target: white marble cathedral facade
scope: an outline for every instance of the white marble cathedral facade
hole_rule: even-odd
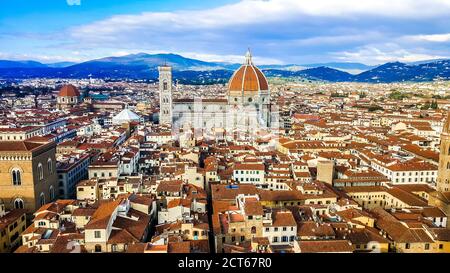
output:
[[[277,132],[279,125],[278,112],[271,103],[269,86],[266,78],[262,72],[253,64],[250,52],[247,52],[245,62],[233,75],[229,82],[226,98],[210,98],[176,99],[172,99],[172,69],[168,66],[159,67],[160,116],[160,124],[166,124],[171,126],[173,132],[186,131],[193,128],[196,134],[209,135],[217,135],[221,133],[228,136],[254,136],[259,132],[263,131],[268,132]]]

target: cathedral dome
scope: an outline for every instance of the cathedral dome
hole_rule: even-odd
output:
[[[58,94],[59,97],[79,97],[80,95],[79,91],[78,90],[75,86],[68,84],[70,85],[64,85],[60,90]]]
[[[260,69],[255,66],[252,61],[252,56],[249,50],[246,55],[246,60],[244,64],[234,73],[229,83],[228,89],[229,91],[229,95],[240,96],[248,96],[257,95],[261,91],[269,91],[268,83],[267,79]]]

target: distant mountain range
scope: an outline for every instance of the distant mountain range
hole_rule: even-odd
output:
[[[234,70],[238,68],[240,64],[230,63],[208,62],[187,58],[174,54],[152,54],[140,53],[119,57],[110,57],[79,63],[65,62],[46,64],[34,61],[18,61],[0,60],[0,78],[9,79],[40,78],[86,78],[90,77],[97,78],[122,79],[156,79],[158,75],[157,67],[163,64],[171,65],[174,69],[174,77],[181,83],[205,84],[210,83],[223,83],[228,81]],[[340,62],[298,65],[294,64],[282,65],[263,65],[259,66],[268,77],[298,78],[302,79],[333,82],[369,82],[373,83],[380,82],[384,83],[410,81],[416,82],[431,81],[437,79],[450,80],[450,60],[433,60],[408,64],[398,62],[388,63],[378,66],[369,66],[360,63]]]

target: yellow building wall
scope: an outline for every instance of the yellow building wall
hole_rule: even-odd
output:
[[[11,252],[11,250],[21,245],[21,241],[22,239],[21,234],[26,228],[26,218],[24,213],[21,217],[20,217],[14,222],[8,225],[4,230],[0,231],[0,253],[6,253]],[[15,225],[17,226],[10,231],[10,227]],[[16,235],[16,238],[14,238],[14,235]],[[3,236],[1,235],[4,234]]]
[[[0,197],[5,203],[7,209],[14,209],[14,200],[17,198],[21,198],[24,202],[24,206],[28,213],[34,213],[40,206],[39,197],[41,193],[44,193],[46,203],[52,201],[50,198],[50,187],[52,184],[56,197],[58,193],[57,175],[56,172],[55,146],[35,156],[30,160],[0,160]],[[14,186],[12,180],[12,175],[11,173],[14,168],[21,170],[21,186]],[[43,168],[44,179],[39,181],[38,172],[38,164],[41,163]],[[30,153],[5,153],[1,155],[16,155],[23,158],[32,154]],[[50,157],[53,163],[52,169],[54,173],[49,173],[47,166],[47,161]]]

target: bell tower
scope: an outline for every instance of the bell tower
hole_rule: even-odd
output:
[[[450,113],[449,113],[445,122],[441,135],[440,153],[439,162],[437,184],[436,191],[430,193],[428,200],[428,204],[440,208],[444,212],[448,220],[450,217]],[[447,219],[446,227],[450,230],[450,223]]]
[[[438,176],[437,183],[437,190],[440,192],[450,192],[450,114],[448,114],[447,118],[444,125],[441,135],[440,153],[439,162]]]
[[[166,65],[158,67],[159,73],[159,84],[160,102],[160,106],[159,123],[162,124],[172,125],[172,67]]]

